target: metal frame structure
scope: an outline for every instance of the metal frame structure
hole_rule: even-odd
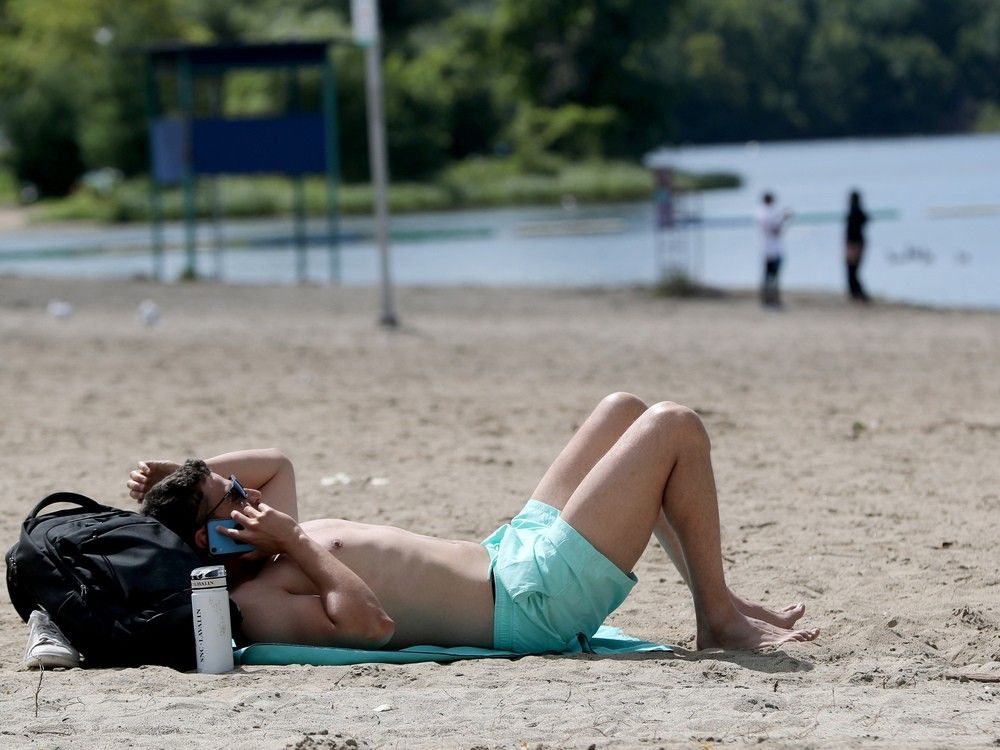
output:
[[[340,268],[337,196],[339,161],[335,75],[329,52],[329,42],[292,42],[275,44],[163,45],[147,48],[147,108],[151,173],[151,207],[153,240],[154,278],[164,279],[162,187],[166,184],[182,185],[186,259],[185,275],[197,276],[196,180],[200,176],[277,173],[288,175],[293,181],[297,278],[303,283],[307,279],[307,235],[303,175],[325,172],[327,184],[327,220],[330,281],[339,282]],[[197,78],[216,77],[221,81],[228,71],[240,69],[284,69],[288,72],[290,113],[265,117],[225,117],[219,95],[213,96],[211,117],[195,116],[194,89]],[[322,105],[320,114],[302,111],[299,70],[318,66],[322,72]],[[164,113],[160,91],[160,77],[167,72],[176,76],[178,105],[176,114]],[[215,231],[216,273],[221,272],[221,210],[216,182],[211,195]]]
[[[656,263],[661,281],[678,275],[696,283],[700,282],[704,267],[702,203],[701,190],[679,190],[674,181],[674,170],[670,167],[657,167],[653,169],[655,184],[654,196]]]

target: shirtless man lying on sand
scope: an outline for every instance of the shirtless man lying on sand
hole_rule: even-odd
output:
[[[131,474],[128,488],[145,513],[157,518],[202,552],[207,548],[205,525],[210,519],[234,518],[244,529],[221,529],[228,537],[255,545],[257,552],[226,560],[231,595],[243,613],[243,635],[251,641],[374,648],[401,648],[417,644],[484,647],[526,653],[562,650],[581,633],[589,637],[623,601],[637,580],[631,571],[654,533],[690,588],[696,612],[697,648],[751,649],[817,638],[818,629],[793,629],[805,609],[801,603],[775,611],[739,596],[728,587],[723,571],[716,492],[707,433],[696,412],[668,401],[649,407],[632,394],[618,393],[605,397],[552,464],[521,513],[481,543],[437,539],[391,527],[334,519],[299,522],[292,462],[275,450],[240,451],[182,465],[164,461],[141,462]]]

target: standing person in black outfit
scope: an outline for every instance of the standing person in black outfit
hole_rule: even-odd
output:
[[[861,264],[865,245],[864,228],[869,218],[861,206],[861,197],[859,191],[851,191],[846,224],[846,234],[845,257],[847,275],[848,289],[851,299],[860,302],[868,302],[869,298],[864,290],[858,277],[858,271]]]

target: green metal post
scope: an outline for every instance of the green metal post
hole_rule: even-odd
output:
[[[152,240],[153,277],[158,281],[162,281],[164,277],[162,200],[160,184],[156,174],[154,166],[152,133],[148,137],[149,149],[150,183],[151,188],[150,201]],[[146,96],[148,128],[152,131],[153,125],[159,113],[159,101],[156,80],[156,68],[151,58],[147,59],[147,71],[146,81],[147,91]]]
[[[210,195],[212,218],[213,250],[213,278],[217,281],[222,281],[224,260],[224,241],[222,229],[222,204],[220,192],[221,175],[215,173],[210,179]],[[224,84],[223,73],[218,73],[211,79],[212,114],[217,117],[222,114],[223,88]]]
[[[182,181],[184,197],[185,242],[187,265],[183,276],[193,279],[197,277],[196,250],[196,213],[192,156],[193,85],[191,66],[188,55],[184,54],[180,59],[179,94],[185,132],[184,136]]]
[[[337,122],[337,105],[335,81],[335,72],[328,53],[323,65],[323,113],[326,137],[325,150],[327,193],[327,228],[330,283],[339,284],[341,279],[341,269],[339,239],[338,182],[339,168],[339,136]]]
[[[294,212],[295,216],[294,232],[296,249],[296,267],[298,283],[303,284],[308,280],[307,263],[307,241],[305,228],[306,220],[306,215],[303,178],[301,174],[293,175]]]
[[[299,173],[292,176],[293,183],[294,209],[295,220],[294,231],[296,250],[296,265],[298,282],[303,285],[308,280],[307,259],[306,214],[303,175]],[[287,72],[290,90],[289,103],[289,109],[296,114],[301,111],[301,94],[299,82],[298,67],[291,67]]]

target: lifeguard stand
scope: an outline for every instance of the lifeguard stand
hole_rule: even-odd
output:
[[[673,168],[656,166],[653,170],[655,181],[654,197],[656,218],[656,261],[661,280],[677,277],[682,277],[693,282],[698,282],[703,271],[703,248],[701,192],[696,190],[678,190],[675,183]]]
[[[339,171],[338,143],[334,70],[328,54],[329,42],[292,42],[275,44],[163,45],[147,48],[147,106],[149,121],[154,277],[163,279],[163,185],[182,185],[186,259],[185,275],[197,277],[196,179],[200,176],[217,176],[225,174],[284,174],[293,182],[297,278],[303,283],[307,277],[307,243],[303,175],[325,173],[327,180],[327,218],[330,280],[339,281],[338,215],[336,193]],[[220,95],[213,96],[207,115],[195,115],[195,79],[215,77],[220,87],[226,72],[240,69],[285,70],[288,89],[287,112],[268,116],[224,117]],[[322,71],[322,111],[304,111],[299,70],[316,66]],[[177,107],[167,114],[161,105],[160,78],[165,74],[175,78]],[[217,250],[221,250],[220,212],[217,186],[213,180],[211,193]]]

